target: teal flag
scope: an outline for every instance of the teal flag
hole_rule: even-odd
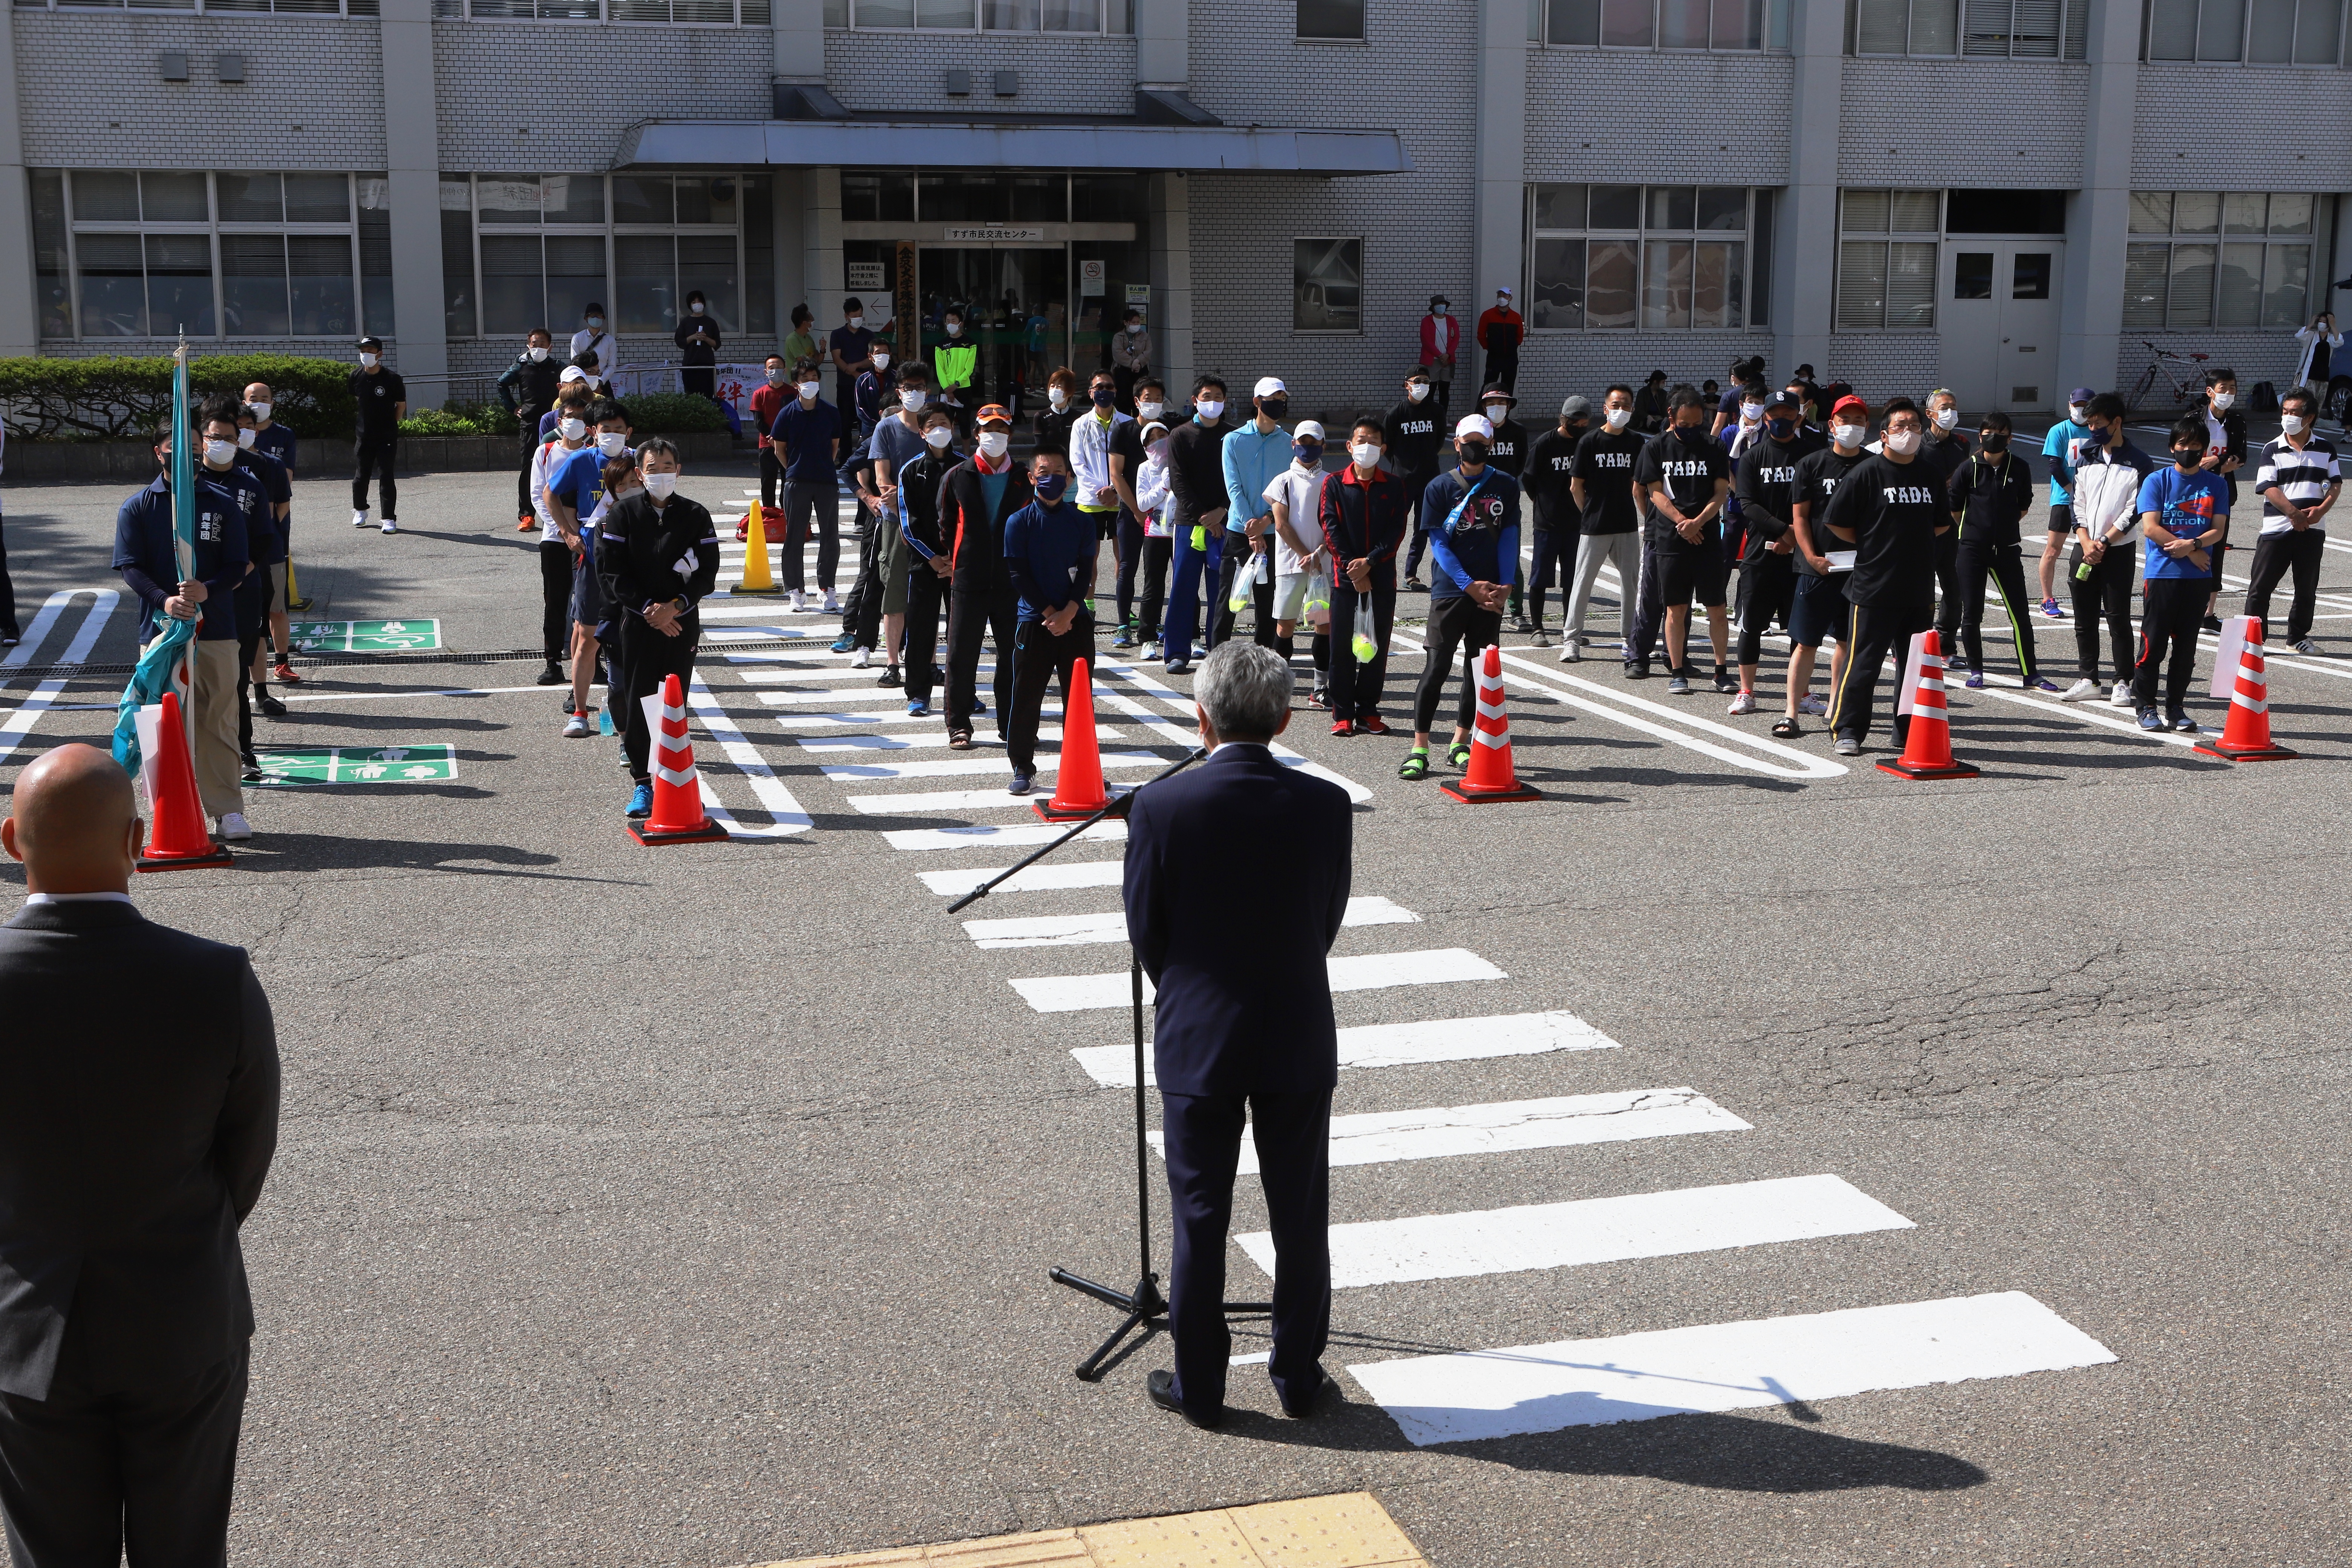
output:
[[[140,708],[158,703],[165,690],[177,692],[185,721],[189,721],[189,653],[200,623],[165,616],[158,618],[154,635],[143,648],[119,705],[112,751],[117,761],[136,778],[143,762],[136,726]],[[190,579],[194,569],[194,442],[190,433],[190,384],[187,347],[184,340],[176,352],[173,387],[172,443],[168,483],[173,500],[175,560],[180,581]]]

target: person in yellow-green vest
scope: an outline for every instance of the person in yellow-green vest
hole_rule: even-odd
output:
[[[968,432],[971,422],[965,395],[971,390],[977,369],[978,349],[965,335],[965,317],[961,308],[950,304],[943,312],[944,341],[938,345],[932,357],[942,405],[951,411],[960,431]]]

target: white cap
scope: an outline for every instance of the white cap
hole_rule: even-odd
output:
[[[1268,375],[1257,381],[1253,391],[1253,397],[1263,397],[1286,394],[1286,387],[1281,379]]]
[[[559,375],[559,384],[573,382],[585,382],[587,378],[585,370],[576,365],[567,365]]]
[[[1507,285],[1502,285],[1497,288],[1496,292],[1501,295],[1508,297],[1513,295],[1513,289]]]
[[[1319,422],[1311,419],[1297,422],[1292,432],[1294,441],[1313,440],[1321,441],[1327,438],[1324,427]]]
[[[1458,422],[1454,435],[1457,440],[1466,436],[1474,436],[1491,440],[1494,435],[1493,426],[1487,419],[1480,415],[1472,414],[1465,416]]]

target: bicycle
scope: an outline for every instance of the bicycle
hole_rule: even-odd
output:
[[[2130,409],[2137,414],[2161,374],[2177,408],[2184,410],[2204,400],[2203,373],[2198,367],[2212,357],[2205,353],[2168,351],[2145,340],[2143,343],[2152,359],[2126,398]],[[2171,367],[2176,363],[2189,368],[2186,375],[2176,375]]]

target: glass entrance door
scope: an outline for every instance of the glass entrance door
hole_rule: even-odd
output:
[[[992,402],[1005,404],[1017,417],[1044,399],[1046,374],[1068,356],[1068,266],[1066,247],[926,247],[919,252],[919,335],[922,355],[947,385],[969,376],[969,384],[954,389],[967,411]],[[944,326],[951,309],[960,318],[962,331],[951,339]]]

